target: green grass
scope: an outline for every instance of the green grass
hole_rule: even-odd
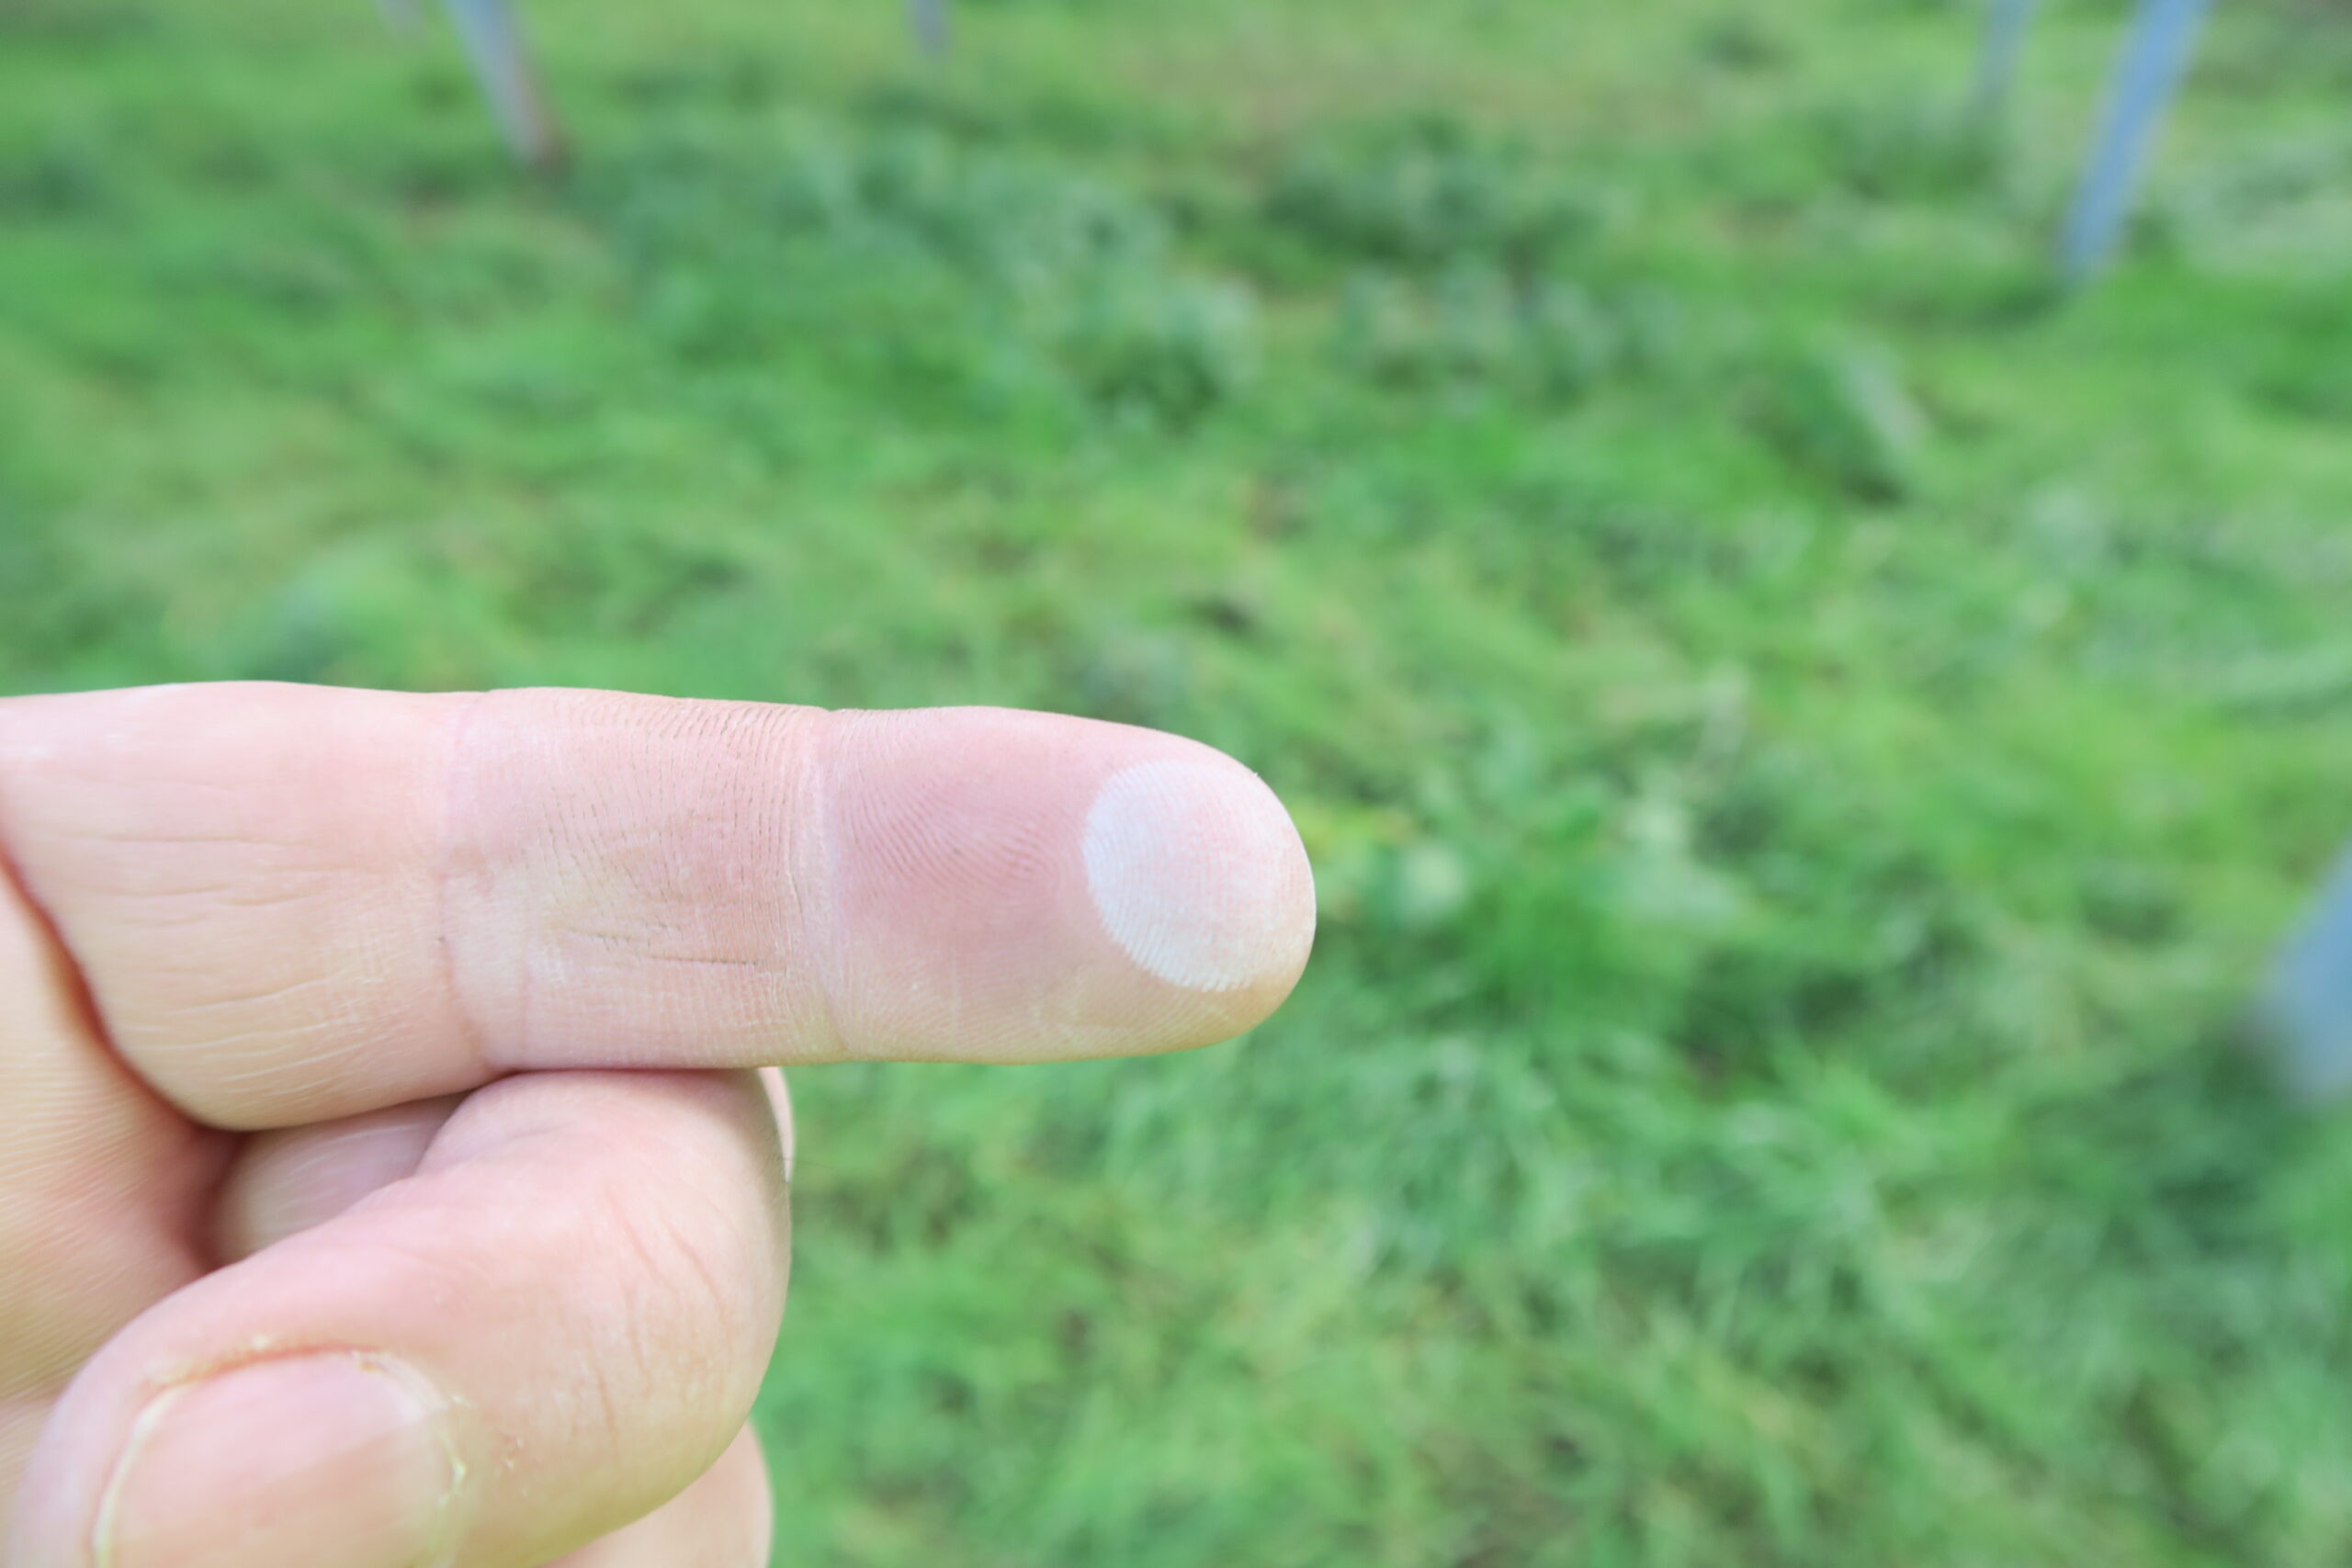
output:
[[[1973,6],[1885,0],[1559,5],[1556,0],[968,0],[947,68],[915,68],[892,6],[797,0],[573,0],[532,10],[581,157],[552,186],[505,170],[447,38],[397,47],[358,0],[0,0],[0,688],[255,676],[422,687],[551,682],[854,705],[985,702],[1059,707],[1193,733],[1257,765],[1295,807],[1319,865],[1324,935],[1296,1001],[1251,1040],[1179,1059],[996,1073],[876,1066],[806,1073],[796,1304],[766,1398],[786,1562],[891,1565],[2324,1564],[2352,1550],[2352,1136],[2283,1107],[2235,1045],[2244,998],[2352,816],[2352,26],[2318,0],[2224,6],[2121,270],[2087,299],[2052,296],[2046,244],[2122,7],[2050,6],[2008,122],[1988,134],[1955,123],[1975,39]]]

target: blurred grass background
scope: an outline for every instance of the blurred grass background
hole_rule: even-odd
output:
[[[2234,1020],[2269,948],[2352,818],[2352,13],[2318,0],[2222,6],[2120,272],[2088,299],[2052,297],[2044,255],[2124,8],[2055,0],[1999,127],[1962,122],[1977,12],[1931,1],[966,0],[953,61],[920,69],[895,6],[795,0],[569,0],[527,11],[580,158],[553,186],[510,173],[447,38],[396,45],[360,0],[0,0],[0,685],[10,691],[240,676],[435,688],[550,682],[852,705],[981,702],[1050,706],[1182,730],[1241,755],[1293,802],[1319,865],[1324,932],[1297,1000],[1252,1040],[1182,1058],[1002,1073],[874,1066],[805,1072],[796,1304],[765,1401],[786,1562],[892,1565],[2324,1564],[2352,1555],[2352,1137],[2282,1108],[2234,1046]]]

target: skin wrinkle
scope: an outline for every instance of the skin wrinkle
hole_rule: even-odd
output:
[[[282,892],[252,892],[249,878],[223,882],[207,882],[164,887],[149,886],[141,888],[141,898],[159,900],[192,899],[203,901],[203,908],[194,916],[158,915],[152,918],[153,923],[164,926],[209,919],[220,908],[261,909],[301,902],[313,895],[313,889],[302,887]],[[318,868],[324,876],[340,875],[340,868]],[[143,846],[155,844],[158,840],[143,838],[132,840]]]
[[[625,1312],[619,1318],[629,1338],[630,1359],[642,1388],[661,1388],[667,1396],[691,1402],[697,1384],[727,1382],[724,1375],[711,1376],[711,1366],[741,1363],[735,1352],[741,1342],[725,1283],[709,1260],[659,1208],[616,1205],[615,1232],[639,1267],[621,1277],[635,1280],[639,1292],[695,1299],[683,1309]],[[723,1349],[698,1343],[689,1346],[690,1359],[684,1360],[646,1337],[646,1325],[653,1322],[695,1319],[709,1325]],[[698,1289],[687,1288],[687,1275]]]
[[[314,975],[279,985],[226,993],[181,1002],[175,1009],[175,1017],[199,1017],[212,1010],[246,1007],[256,1002],[278,1000],[314,991],[326,991],[331,997],[337,996],[352,982],[348,975]],[[205,1047],[232,1044],[243,1040],[264,1037],[264,1032],[256,1030],[224,1035],[215,1034],[205,1036]]]
[[[655,1157],[627,1161],[624,1168],[662,1170],[675,1177],[673,1203],[641,1208],[614,1203],[620,1235],[640,1262],[636,1276],[649,1288],[673,1289],[683,1269],[700,1285],[699,1310],[661,1314],[629,1314],[632,1323],[651,1315],[695,1318],[714,1325],[730,1347],[743,1343],[722,1272],[692,1238],[695,1233],[678,1221],[676,1203],[693,1203],[703,1215],[726,1224],[729,1211],[713,1194],[733,1190],[741,1171],[712,1167],[699,1139],[690,1145],[657,1131],[648,1135],[631,1129],[630,1137],[651,1136],[660,1145]],[[718,1359],[724,1364],[741,1360],[732,1354]],[[649,1373],[659,1370],[655,1362],[648,1359]]]
[[[85,842],[127,847],[186,847],[200,845],[229,846],[283,851],[287,847],[282,840],[264,836],[241,833],[184,834],[159,834],[144,831],[130,833],[113,833],[85,830],[78,835]]]
[[[279,1168],[288,1176],[298,1179],[317,1177],[325,1166],[346,1157],[351,1150],[369,1150],[373,1145],[408,1144],[415,1139],[420,1129],[415,1123],[392,1122],[355,1131],[331,1143],[322,1143],[304,1150]]]
[[[180,1055],[200,1063],[208,1086],[214,1089],[275,1081],[285,1073],[282,1053],[268,1049],[236,1051],[223,1047],[281,1038],[283,1034],[248,1031],[233,1036],[223,1036],[195,1043],[183,1042],[147,1047],[141,1054],[151,1062],[161,1066]],[[314,1070],[367,1061],[387,1044],[380,1035],[355,1035],[339,1045],[311,1049],[305,1061]],[[224,1062],[250,1064],[224,1069]]]
[[[484,1033],[461,982],[450,934],[452,895],[455,877],[453,826],[457,814],[457,795],[466,757],[466,744],[489,693],[476,693],[450,705],[452,711],[445,722],[447,736],[437,829],[431,837],[436,845],[433,878],[436,908],[436,941],[440,972],[448,998],[448,1012],[468,1058],[483,1079],[495,1078]]]
[[[222,1049],[221,1045],[267,1038],[254,1031],[216,1042],[209,1041],[197,1044],[180,1044],[152,1049],[145,1054],[160,1063],[180,1054],[201,1061],[208,1082],[214,1087],[233,1087],[273,1080],[282,1072],[282,1064],[277,1053],[266,1051],[240,1053]],[[330,1067],[368,1057],[373,1047],[373,1042],[357,1041],[331,1050],[313,1051],[308,1061],[315,1066]],[[253,1065],[231,1070],[220,1070],[220,1063],[247,1060]]]
[[[824,1059],[849,1061],[855,1055],[842,1028],[839,995],[845,959],[838,897],[837,846],[832,821],[831,768],[848,711],[808,710],[808,742],[789,753],[800,758],[792,789],[804,803],[799,812],[786,811],[786,821],[798,825],[786,836],[784,874],[795,917],[802,931],[810,934],[808,953],[819,1029]],[[819,884],[822,898],[811,898],[811,883]]]

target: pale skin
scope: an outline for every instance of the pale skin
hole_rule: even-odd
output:
[[[1229,1038],[1268,1015],[1295,983],[1312,938],[1312,879],[1287,816],[1253,774],[1199,744],[1126,727],[986,708],[865,715],[564,691],[433,696],[222,684],[0,700],[0,1565],[19,1568],[747,1568],[767,1562],[771,1496],[747,1414],[776,1341],[786,1292],[792,1129],[778,1067],[847,1059],[1034,1062],[1169,1051]]]

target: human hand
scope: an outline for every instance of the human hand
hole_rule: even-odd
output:
[[[0,1529],[6,1568],[741,1568],[767,1561],[769,1493],[746,1418],[775,1337],[785,1291],[790,1124],[770,1067],[846,1058],[1022,1062],[1162,1051],[1222,1040],[1263,1018],[1294,985],[1312,938],[1311,875],[1287,816],[1254,776],[1198,744],[1125,727],[994,709],[859,714],[558,690],[426,697],[286,686],[222,684],[0,701]]]

